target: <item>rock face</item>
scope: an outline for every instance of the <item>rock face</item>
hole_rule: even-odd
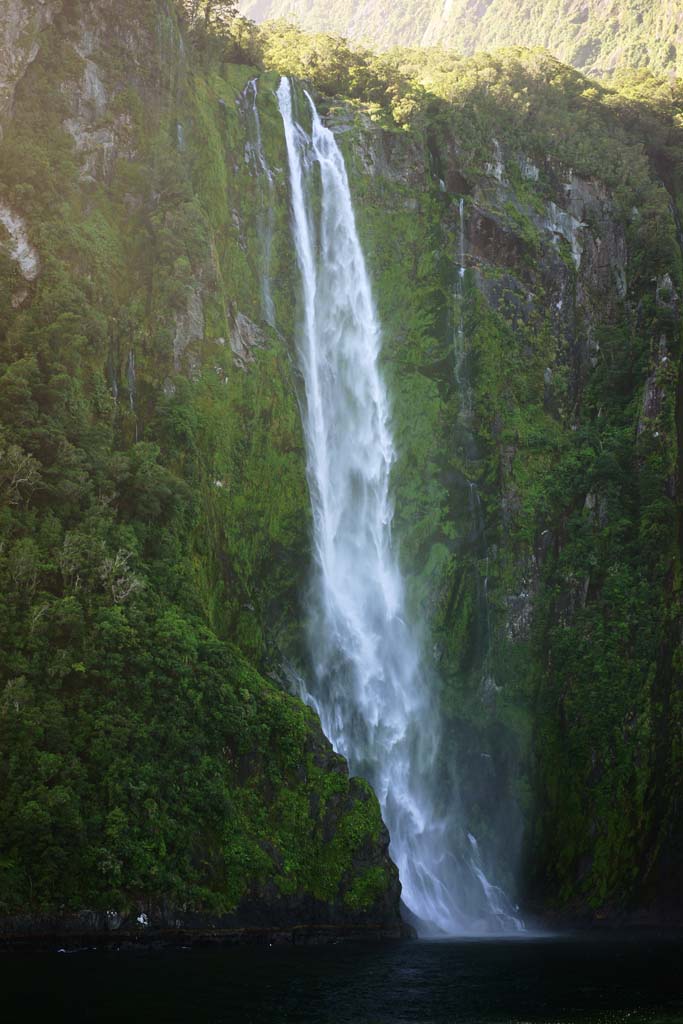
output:
[[[176,315],[176,330],[173,342],[174,365],[176,369],[180,370],[183,356],[191,343],[201,341],[204,336],[204,319],[202,295],[202,290],[198,286],[192,288],[188,297],[187,307],[183,312]]]
[[[35,280],[39,272],[39,258],[37,252],[29,242],[26,224],[21,217],[4,204],[0,204],[0,221],[9,236],[9,255],[19,266],[20,271],[25,280],[31,282]]]
[[[55,15],[61,8],[61,0],[6,0],[0,13],[0,139],[5,124],[10,114],[16,85],[39,52],[41,31],[52,22]]]
[[[634,165],[625,150],[617,160],[635,187],[622,193],[617,178],[601,177],[577,156],[559,157],[550,136],[545,150],[519,152],[519,136],[506,140],[502,117],[488,140],[488,157],[474,161],[456,133],[416,156],[414,139],[392,139],[400,179],[368,156],[368,141],[341,134],[349,156],[361,230],[379,295],[398,440],[396,527],[416,606],[429,609],[436,661],[445,688],[444,718],[463,796],[463,815],[473,833],[488,832],[498,866],[525,863],[523,896],[534,908],[582,918],[619,919],[649,907],[650,919],[682,914],[672,877],[672,857],[680,832],[678,758],[671,731],[681,729],[676,583],[680,344],[677,284],[670,275],[680,256],[670,198],[652,168]],[[646,178],[647,202],[661,211],[662,249],[648,235],[636,196]],[[629,589],[634,603],[624,603],[618,579]],[[652,516],[658,541],[651,547]]]
[[[4,204],[0,203],[0,223],[4,228],[8,239],[4,247],[10,258],[18,267],[22,282],[13,291],[11,297],[11,304],[14,309],[19,308],[27,298],[29,294],[28,285],[33,283],[39,275],[40,269],[40,260],[37,252],[29,240],[27,226],[22,217]]]
[[[265,338],[262,331],[242,313],[237,313],[230,341],[230,345],[236,366],[243,370],[247,368],[249,364],[254,362],[256,355],[256,350],[264,346]]]

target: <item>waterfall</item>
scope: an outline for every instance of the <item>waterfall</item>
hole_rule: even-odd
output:
[[[497,689],[493,672],[491,614],[489,594],[489,553],[482,502],[478,487],[474,481],[468,481],[469,505],[471,517],[473,542],[478,565],[483,565],[483,576],[479,567],[477,579],[478,601],[482,623],[481,649],[483,653],[482,676],[482,697],[489,698]]]
[[[294,116],[291,82],[283,77],[277,94],[284,127],[289,169],[293,232],[301,284],[301,314],[297,349],[306,392],[302,410],[313,521],[314,577],[311,585],[309,639],[313,678],[299,689],[320,716],[325,733],[348,761],[352,772],[366,778],[375,788],[391,837],[391,853],[399,869],[405,905],[415,915],[424,934],[474,933],[509,927],[507,911],[501,912],[500,890],[490,886],[461,826],[457,799],[439,769],[439,718],[432,680],[426,670],[415,630],[407,615],[402,577],[392,545],[392,502],[389,477],[395,457],[388,396],[379,366],[381,331],[356,226],[345,166],[333,134],[323,125],[308,93],[312,128],[310,136]]]
[[[472,418],[472,392],[466,368],[466,354],[463,309],[465,290],[466,257],[465,250],[465,221],[464,198],[461,197],[458,204],[458,264],[454,290],[455,307],[454,350],[455,373],[456,381],[459,387],[460,407],[460,419],[462,423],[469,424]]]
[[[254,166],[262,185],[259,192],[258,231],[262,247],[260,266],[261,297],[263,318],[270,326],[275,327],[275,313],[271,283],[271,269],[275,211],[274,192],[274,177],[266,159],[263,143],[260,116],[257,103],[258,93],[258,79],[250,79],[241,95],[238,102],[246,117],[248,138],[245,153],[247,163]]]
[[[465,438],[465,451],[469,459],[478,457],[472,431],[473,411],[473,395],[467,360],[464,315],[466,260],[465,215],[465,202],[462,196],[458,203],[458,247],[454,291],[454,353],[455,375],[460,400],[459,419]],[[479,602],[483,624],[482,648],[483,652],[483,694],[489,695],[496,690],[492,667],[492,645],[491,614],[489,596],[489,553],[481,498],[477,484],[469,479],[469,509],[471,517],[473,539],[478,562],[484,564],[484,573],[478,577]]]

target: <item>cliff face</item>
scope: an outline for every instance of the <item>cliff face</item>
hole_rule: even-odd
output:
[[[680,916],[680,872],[674,855],[681,836],[680,789],[681,682],[679,665],[680,235],[675,207],[676,175],[652,136],[649,157],[634,145],[642,128],[622,133],[609,111],[594,109],[591,130],[603,120],[604,149],[590,146],[557,109],[547,118],[550,130],[518,131],[499,93],[500,113],[461,96],[450,129],[427,134],[423,149],[409,133],[385,133],[361,116],[356,135],[344,130],[364,239],[378,289],[397,428],[397,530],[416,608],[429,617],[443,693],[443,716],[449,741],[442,757],[455,763],[469,829],[486,839],[495,862],[513,872],[521,857],[524,902],[540,912],[613,919],[623,913]],[[667,168],[669,193],[658,173]]]
[[[259,183],[245,158],[251,134],[242,93],[253,72],[237,65],[215,70],[183,41],[173,8],[164,2],[144,4],[71,3],[10,8],[2,53],[12,58],[12,101],[2,145],[0,269],[1,319],[0,389],[2,646],[0,731],[2,739],[0,910],[9,929],[329,925],[390,931],[398,927],[398,881],[375,796],[330,749],[312,712],[261,675],[282,667],[265,642],[297,630],[299,586],[305,570],[307,499],[291,354],[292,266],[276,244],[278,334],[263,321],[258,266]],[[280,165],[285,155],[272,98],[265,122]],[[280,180],[276,229],[289,234],[284,181]],[[19,24],[32,34],[23,50],[14,44]]]
[[[182,35],[171,4],[71,2],[37,5],[25,47],[16,48],[0,158],[0,405],[2,733],[0,908],[4,914],[116,913],[112,921],[247,923],[319,923],[396,928],[398,888],[375,798],[330,751],[311,712],[281,691],[307,665],[301,637],[309,554],[308,509],[294,344],[296,296],[282,127],[273,92],[279,77],[230,60],[210,40]],[[601,916],[655,907],[676,882],[680,818],[679,395],[681,261],[675,207],[678,170],[659,125],[555,65],[517,56],[511,63],[461,65],[457,94],[440,94],[401,131],[375,103],[321,101],[347,157],[357,214],[384,329],[384,359],[394,408],[396,532],[411,599],[442,682],[444,795],[457,777],[465,820],[510,889],[520,877],[525,904],[538,910]]]
[[[11,114],[14,93],[16,85],[38,53],[40,48],[39,39],[41,31],[52,22],[55,14],[61,7],[60,0],[53,2],[49,0],[8,0],[0,14],[0,37],[2,44],[0,51],[0,131]]]

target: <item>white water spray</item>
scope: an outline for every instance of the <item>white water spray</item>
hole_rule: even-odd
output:
[[[457,826],[459,807],[452,791],[445,794],[437,781],[440,739],[437,710],[415,633],[407,618],[403,581],[392,549],[390,475],[394,456],[387,392],[379,368],[381,332],[356,227],[344,161],[333,135],[322,123],[308,94],[313,129],[310,137],[294,117],[292,85],[283,78],[277,93],[285,131],[290,177],[293,231],[302,290],[302,311],[298,342],[299,361],[305,384],[303,423],[307,452],[307,472],[312,504],[315,575],[312,586],[309,640],[314,671],[310,692],[304,695],[320,714],[323,727],[335,748],[348,759],[352,772],[367,778],[376,790],[391,837],[391,852],[401,875],[404,902],[422,923],[422,932],[454,934],[500,930],[509,926],[507,911],[502,912],[462,829]],[[320,188],[319,220],[314,197]]]

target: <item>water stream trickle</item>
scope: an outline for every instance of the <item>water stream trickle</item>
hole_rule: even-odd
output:
[[[323,125],[309,95],[311,135],[295,116],[292,84],[283,77],[277,95],[284,126],[289,169],[293,232],[301,284],[301,312],[297,351],[306,392],[302,412],[313,519],[314,573],[310,596],[309,645],[313,670],[302,696],[318,711],[327,737],[348,760],[352,772],[369,780],[377,793],[391,837],[391,853],[400,871],[404,902],[418,919],[423,933],[472,933],[509,929],[510,916],[501,891],[490,885],[459,821],[459,802],[439,767],[440,730],[434,687],[406,609],[403,581],[392,545],[392,501],[389,478],[395,457],[388,396],[379,367],[381,330],[356,226],[344,161],[332,132]]]
[[[258,108],[258,81],[255,77],[248,82],[238,101],[246,117],[248,138],[245,153],[247,162],[254,167],[261,183],[259,195],[258,230],[262,248],[260,264],[261,297],[263,318],[271,326],[275,327],[275,311],[272,293],[271,278],[272,249],[275,223],[274,178],[266,158],[263,142],[260,116]]]
[[[455,376],[460,400],[459,421],[466,438],[465,449],[468,459],[477,460],[476,444],[472,432],[473,414],[473,394],[468,365],[464,313],[466,266],[467,262],[465,220],[465,199],[461,197],[458,203],[458,244],[457,261],[454,285],[454,356]],[[473,480],[468,480],[469,508],[472,526],[472,541],[479,569],[477,582],[478,600],[483,627],[481,641],[483,655],[482,678],[482,694],[485,700],[497,689],[493,672],[491,610],[489,595],[489,555],[484,512],[479,488]]]
[[[465,215],[464,198],[461,197],[458,204],[458,263],[454,286],[455,312],[454,337],[454,356],[456,381],[459,387],[460,405],[460,419],[463,424],[468,424],[472,417],[472,394],[466,366],[465,325],[464,324],[463,307],[465,291],[466,257],[465,247]]]

